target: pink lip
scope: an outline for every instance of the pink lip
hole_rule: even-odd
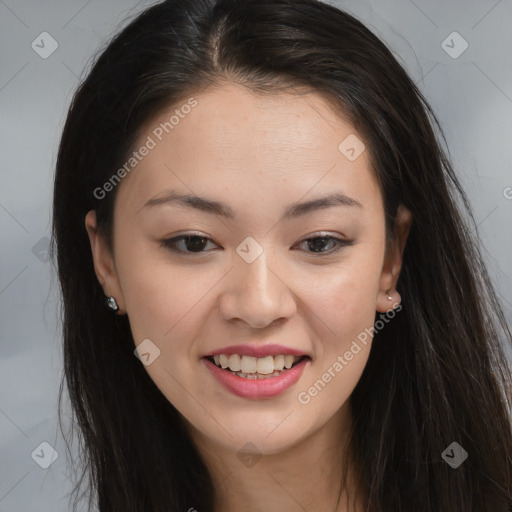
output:
[[[287,355],[302,356],[307,355],[311,358],[311,355],[296,349],[277,344],[261,345],[238,344],[240,345],[234,345],[215,350],[205,355],[205,357],[224,354],[227,355],[236,354],[257,357],[262,357],[280,355]]]
[[[293,367],[278,376],[265,379],[246,379],[218,367],[207,358],[203,358],[202,361],[217,380],[228,390],[234,394],[243,398],[256,399],[267,399],[272,398],[282,393],[298,381],[310,359],[306,357]]]

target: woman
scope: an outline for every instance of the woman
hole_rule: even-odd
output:
[[[183,0],[162,2],[144,11],[106,47],[75,94],[64,128],[57,161],[54,202],[54,240],[64,305],[65,376],[82,442],[84,462],[100,511],[188,511],[280,510],[505,512],[512,510],[511,372],[502,347],[512,339],[463,212],[469,213],[468,201],[434,133],[435,116],[417,88],[383,43],[354,18],[329,5],[311,0]]]

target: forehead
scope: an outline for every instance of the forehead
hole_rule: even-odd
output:
[[[379,193],[366,150],[355,160],[350,159],[339,149],[344,140],[360,141],[357,151],[364,147],[360,137],[346,120],[334,111],[328,102],[319,94],[311,92],[268,94],[255,93],[242,86],[229,84],[199,93],[163,110],[146,124],[134,148],[151,147],[145,154],[121,184],[122,194],[130,204],[142,206],[143,202],[168,188],[179,189],[184,193],[211,195],[214,190],[220,195],[227,190],[254,198],[260,193],[263,198],[284,191],[295,200],[317,186],[324,190],[341,185],[356,194],[365,195]]]

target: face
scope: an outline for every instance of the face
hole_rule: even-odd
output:
[[[316,94],[257,95],[232,84],[195,95],[190,108],[176,105],[149,122],[136,147],[150,147],[118,186],[114,218],[114,251],[111,255],[97,232],[94,213],[90,211],[85,222],[90,237],[96,273],[106,295],[113,295],[128,318],[136,346],[144,342],[149,376],[195,431],[224,447],[238,450],[250,440],[263,454],[279,453],[323,428],[342,411],[365,366],[371,346],[371,336],[362,344],[360,335],[373,326],[376,311],[386,312],[400,300],[395,287],[410,216],[404,209],[400,210],[397,242],[385,253],[385,227],[382,197],[366,151],[359,152],[362,138]],[[278,376],[257,380],[235,375],[228,369],[219,369],[204,356],[232,353],[242,355],[242,369],[254,376],[254,368],[268,373],[271,360],[279,366],[282,359],[262,356],[295,354],[308,356]],[[172,194],[196,197],[195,201],[171,199]],[[172,128],[162,129],[174,113]],[[236,369],[236,356],[229,359]],[[310,202],[331,197],[330,201]]]

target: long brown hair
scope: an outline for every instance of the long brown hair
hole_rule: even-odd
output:
[[[404,304],[396,318],[376,333],[367,365],[349,401],[355,418],[350,444],[355,464],[361,473],[368,498],[369,512],[509,512],[512,508],[512,377],[503,348],[512,338],[472,233],[475,225],[467,199],[441,143],[442,132],[428,103],[385,45],[359,21],[331,5],[313,0],[168,0],[146,9],[107,44],[74,95],[62,135],[56,168],[53,211],[53,246],[63,297],[64,372],[80,442],[82,475],[75,489],[75,506],[83,476],[90,476],[89,500],[96,500],[100,511],[212,511],[215,492],[211,478],[176,409],[164,397],[133,354],[134,344],[127,318],[113,316],[104,305],[104,293],[95,275],[83,217],[93,208],[106,239],[111,242],[115,189],[100,201],[94,194],[126,160],[143,125],[162,109],[212,85],[231,80],[265,95],[304,86],[324,96],[363,136],[383,193],[388,241],[399,203],[411,210],[414,219],[404,253],[398,288]],[[440,455],[454,441],[468,453],[468,459],[455,470]]]

